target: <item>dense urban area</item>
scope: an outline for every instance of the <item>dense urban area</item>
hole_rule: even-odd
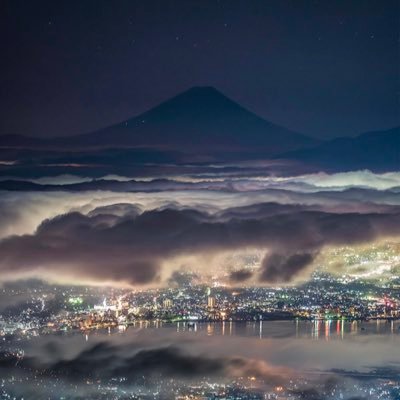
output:
[[[263,338],[269,335],[262,330],[278,320],[294,324],[297,334],[309,336],[314,339],[335,340],[356,332],[361,335],[373,324],[375,331],[380,329],[393,335],[400,335],[400,279],[394,275],[389,281],[367,280],[346,275],[332,275],[319,270],[305,284],[276,287],[233,287],[214,281],[207,285],[194,283],[194,276],[189,273],[180,274],[169,288],[138,290],[92,286],[53,285],[37,280],[4,283],[0,296],[14,300],[1,309],[0,331],[3,364],[24,362],[24,352],[19,343],[43,336],[60,335],[81,335],[89,341],[92,334],[123,335],[130,330],[171,328],[179,332],[204,332],[209,335],[231,335],[234,330]],[[154,383],[149,377],[136,378],[132,381],[121,375],[105,380],[86,380],[85,384],[95,390],[95,394],[87,393],[81,398],[106,399],[153,399],[164,398],[189,399],[348,399],[354,392],[363,394],[365,399],[398,399],[400,395],[400,378],[397,370],[389,375],[387,370],[381,378],[378,372],[369,379],[361,379],[355,372],[350,384],[343,385],[343,380],[336,377],[315,379],[317,373],[290,378],[283,384],[276,385],[256,376],[241,376],[227,382],[207,377],[190,382],[159,377]],[[17,387],[29,379],[33,385],[46,386],[50,398],[68,398],[69,395],[58,397],[60,393],[73,393],[76,399],[81,390],[80,386],[61,379],[46,380],[41,371],[33,374],[9,375],[1,378],[1,399],[19,399]],[[53,378],[57,378],[57,372],[52,371]]]

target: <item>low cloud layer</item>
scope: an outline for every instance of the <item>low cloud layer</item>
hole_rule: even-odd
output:
[[[17,386],[18,394],[31,398],[47,398],[49,389],[59,387],[57,395],[70,393],[71,398],[99,398],[96,384],[88,386],[88,383],[101,382],[104,386],[117,380],[122,391],[140,387],[141,391],[158,389],[166,393],[174,388],[170,382],[177,385],[204,380],[223,382],[239,378],[252,376],[270,386],[283,384],[289,370],[283,367],[269,365],[265,360],[223,351],[213,355],[206,355],[204,348],[210,341],[205,342],[204,337],[197,338],[184,336],[179,338],[170,332],[150,331],[135,331],[130,335],[119,337],[110,337],[100,334],[89,342],[85,342],[76,336],[62,339],[51,336],[37,338],[33,343],[18,343],[25,349],[24,353],[6,350],[0,346],[0,373],[3,379],[19,379],[29,384]],[[34,381],[40,381],[41,385],[35,386]]]
[[[316,178],[309,175],[304,177],[282,178],[257,178],[250,180],[231,180],[219,177],[208,180],[201,177],[201,184],[193,183],[186,184],[181,182],[176,186],[174,182],[164,183],[156,180],[151,183],[145,183],[146,189],[124,188],[128,191],[100,190],[94,185],[95,190],[67,191],[64,186],[59,186],[56,191],[47,192],[17,191],[1,191],[0,202],[0,238],[17,234],[33,233],[43,220],[74,211],[86,214],[95,208],[120,203],[139,204],[143,210],[150,210],[172,204],[203,210],[214,211],[235,207],[267,202],[274,202],[282,204],[319,205],[320,209],[339,212],[384,212],[387,206],[400,206],[400,191],[394,187],[389,190],[368,189],[361,187],[341,186],[334,188],[325,185],[321,175],[316,176],[321,182],[319,187],[296,181],[301,179],[310,181]],[[200,178],[189,178],[195,181]]]
[[[109,335],[99,332],[85,341],[81,335],[59,336],[42,336],[0,346],[0,373],[3,379],[21,379],[21,384],[16,385],[17,394],[26,398],[43,398],[60,396],[61,390],[71,394],[71,398],[99,398],[97,382],[101,380],[103,387],[117,380],[121,389],[143,388],[167,390],[172,379],[176,382],[198,382],[205,378],[209,381],[225,382],[241,378],[256,377],[255,387],[272,389],[277,385],[286,386],[290,380],[300,378],[301,383],[293,393],[304,399],[328,398],[332,388],[340,388],[345,394],[344,399],[350,399],[363,392],[356,390],[353,380],[379,379],[384,376],[395,378],[398,373],[398,336],[389,337],[380,334],[351,335],[351,339],[326,341],[311,339],[308,327],[303,326],[306,336],[293,337],[295,333],[293,324],[283,324],[277,337],[276,326],[264,326],[264,338],[237,335],[230,336],[208,335],[206,329],[195,332],[177,332],[174,327],[158,329],[130,329],[123,335]],[[24,349],[23,353],[10,350],[15,345],[20,349]],[[56,390],[52,395],[46,390]],[[41,385],[32,385],[38,381]],[[209,354],[210,347],[214,351]]]
[[[81,381],[87,379],[104,379],[108,380],[114,377],[123,377],[127,379],[127,383],[134,383],[142,380],[144,375],[148,381],[163,378],[194,379],[201,378],[221,378],[247,376],[255,376],[259,378],[266,379],[272,384],[283,382],[281,378],[269,368],[265,362],[238,357],[232,357],[226,356],[216,357],[193,354],[174,346],[146,348],[132,350],[129,345],[113,344],[106,342],[100,342],[83,350],[71,359],[61,359],[46,363],[36,358],[27,358],[19,364],[19,368],[23,370],[36,371],[45,376],[50,375],[73,381]],[[16,363],[16,359],[3,354],[1,358],[2,363],[9,366]]]
[[[131,177],[115,175],[109,175],[101,176],[96,179],[87,176],[69,175],[48,176],[37,178],[5,176],[0,175],[0,182],[21,182],[21,187],[15,186],[15,189],[21,189],[23,182],[29,182],[37,184],[36,190],[46,190],[55,189],[50,186],[61,186],[66,190],[86,190],[91,185],[79,185],[91,182],[93,186],[100,187],[102,183],[132,182],[132,189],[135,184],[143,189],[147,186],[151,189],[167,187],[178,188],[185,182],[188,188],[193,184],[197,184],[199,188],[205,187],[224,188],[230,187],[238,190],[246,188],[256,190],[271,188],[291,189],[299,191],[342,190],[353,188],[358,188],[382,190],[395,189],[400,187],[400,172],[375,173],[368,170],[363,170],[335,173],[330,174],[323,172],[292,176],[285,174],[277,174],[256,163],[247,164],[210,166],[204,172],[200,169],[192,171],[186,175],[182,175],[182,170],[173,175],[163,175],[163,180],[156,176],[142,177]]]
[[[312,263],[315,257],[315,254],[310,252],[299,252],[292,254],[286,255],[275,253],[266,256],[262,262],[261,281],[274,282],[289,281],[296,275]]]
[[[198,273],[215,271],[214,258],[222,254],[230,254],[255,250],[263,255],[259,270],[245,268],[246,264],[238,265],[231,269],[231,282],[286,283],[307,271],[325,247],[369,243],[384,237],[399,236],[400,194],[400,176],[398,172],[377,174],[367,171],[357,171],[335,174],[320,173],[297,176],[260,175],[261,166],[225,166],[223,174],[218,167],[210,166],[207,175],[190,173],[173,177],[173,180],[147,180],[128,182],[129,178],[112,176],[98,182],[83,178],[65,176],[34,180],[38,184],[61,185],[50,192],[4,191],[0,197],[0,273],[3,278],[24,275],[63,280],[80,279],[90,282],[118,282],[143,285],[166,284],[177,270],[185,270],[185,258],[190,257]],[[76,191],[66,191],[79,182],[94,189],[99,185],[111,185],[108,190],[89,190],[84,186]]]
[[[88,215],[76,212],[69,213],[43,222],[34,234],[8,237],[0,242],[0,269],[3,274],[36,273],[52,276],[79,277],[90,280],[105,281],[121,281],[133,284],[149,284],[162,282],[173,270],[164,271],[163,266],[168,264],[170,269],[175,257],[209,255],[249,248],[262,249],[267,253],[256,278],[262,282],[286,282],[299,274],[312,263],[315,255],[325,246],[347,245],[370,242],[380,238],[400,235],[400,213],[397,207],[387,207],[385,213],[341,213],[324,211],[319,207],[262,203],[249,206],[230,208],[212,213],[190,208],[182,208],[177,205],[140,212],[137,206],[126,204],[117,204],[92,210]]]

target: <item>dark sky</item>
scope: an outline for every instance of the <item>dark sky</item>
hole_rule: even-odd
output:
[[[211,85],[267,119],[293,129],[319,137],[351,135],[370,130],[393,127],[399,123],[399,2],[390,0],[326,1],[247,0],[117,1],[86,0],[53,1],[1,1],[0,10],[1,57],[0,68],[0,133],[14,133],[46,136],[75,134],[90,131],[133,116],[194,85]]]

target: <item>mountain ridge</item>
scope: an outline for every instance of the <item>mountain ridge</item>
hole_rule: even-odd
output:
[[[292,150],[317,144],[317,140],[300,133],[295,132],[267,121],[229,98],[211,86],[196,86],[176,95],[139,115],[96,131],[72,136],[50,139],[37,139],[25,136],[0,136],[0,143],[4,148],[7,144],[14,147],[23,146],[26,142],[28,147],[79,147],[142,146],[164,148],[186,152],[191,152],[215,150],[230,152],[243,152],[264,151],[266,155],[276,154],[280,152]]]
[[[338,171],[360,169],[369,169],[377,171],[400,170],[400,126],[385,130],[376,130],[364,133],[354,137],[340,137],[324,142],[317,146],[298,150],[282,154],[276,158],[281,158],[293,160],[313,165],[326,170]]]

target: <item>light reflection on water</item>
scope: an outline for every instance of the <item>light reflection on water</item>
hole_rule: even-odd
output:
[[[387,335],[400,338],[400,321],[389,321],[379,320],[366,322],[362,321],[327,320],[305,321],[294,320],[296,321],[266,321],[244,322],[234,322],[230,321],[222,322],[196,322],[192,323],[184,322],[167,323],[159,321],[138,321],[129,327],[120,327],[120,330],[115,329],[110,332],[114,333],[118,332],[124,334],[131,330],[144,329],[156,330],[160,329],[164,329],[169,332],[174,330],[178,333],[191,332],[194,334],[201,334],[209,336],[230,336],[257,337],[261,339],[274,338],[291,338],[332,341],[333,340],[343,340],[350,339],[357,336],[376,335]],[[94,332],[90,332],[89,335],[93,334]],[[101,330],[97,332],[101,334]]]
[[[322,373],[330,374],[334,371],[344,371],[368,373],[374,374],[375,369],[386,368],[392,369],[383,377],[389,377],[396,373],[400,358],[400,321],[324,321],[263,321],[249,322],[183,322],[167,323],[159,321],[138,321],[132,326],[108,330],[102,329],[79,333],[75,332],[55,337],[38,337],[26,342],[27,353],[39,354],[43,357],[47,343],[56,339],[65,360],[85,351],[99,343],[107,343],[113,348],[130,349],[137,351],[148,348],[178,347],[181,351],[196,354],[204,354],[209,357],[230,357],[234,356],[258,360],[272,366],[287,368],[313,377]]]

